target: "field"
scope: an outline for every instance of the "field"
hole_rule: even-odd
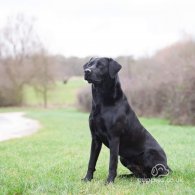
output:
[[[64,108],[52,108],[48,109],[38,108],[15,108],[1,109],[0,112],[11,111],[25,111],[29,117],[36,119],[41,123],[42,127],[39,132],[31,136],[12,140],[0,143],[0,194],[87,194],[146,194],[195,194],[195,127],[177,126],[169,125],[168,121],[162,119],[150,118],[151,119],[141,118],[142,122],[145,126],[161,144],[167,153],[169,165],[174,172],[168,176],[161,179],[155,179],[150,182],[142,183],[135,178],[123,178],[117,177],[114,184],[108,185],[104,185],[108,170],[109,150],[104,146],[98,160],[93,182],[85,183],[81,181],[86,172],[89,157],[90,139],[90,134],[88,126],[88,113],[83,113],[72,107]],[[75,100],[73,96],[76,92],[76,88],[82,84],[76,80],[74,80],[66,86],[68,91],[75,85],[74,92],[67,97],[67,104],[73,104]],[[118,171],[118,175],[130,173],[119,162]],[[34,98],[35,102],[38,101]]]
[[[77,77],[73,77],[68,80],[67,84],[65,84],[62,82],[56,82],[54,86],[49,90],[48,97],[48,104],[52,106],[74,106],[74,105],[76,101],[76,95],[79,88],[87,85],[87,83],[83,78]],[[31,106],[42,106],[43,104],[43,100],[41,94],[35,91],[32,87],[26,86],[25,88],[24,95],[25,93],[24,101],[26,105]]]

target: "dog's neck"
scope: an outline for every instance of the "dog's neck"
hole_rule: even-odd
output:
[[[92,84],[92,92],[93,100],[95,105],[99,105],[100,106],[101,104],[106,105],[112,105],[116,103],[116,102],[122,98],[123,98],[123,94],[120,83],[118,76],[117,74],[116,77],[112,79],[110,77],[101,84],[95,85],[97,84]]]

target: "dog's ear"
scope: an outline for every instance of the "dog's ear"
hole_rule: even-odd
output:
[[[96,58],[98,57],[96,55],[95,57],[91,57],[89,61],[90,62]]]
[[[111,58],[109,58],[109,74],[111,78],[114,78],[119,71],[122,67],[120,64]]]
[[[93,60],[94,58],[95,57],[91,57],[89,61],[89,62]]]
[[[98,57],[91,57],[89,61],[85,64],[83,66],[84,69],[87,68],[87,67],[91,61],[95,59],[96,58]]]

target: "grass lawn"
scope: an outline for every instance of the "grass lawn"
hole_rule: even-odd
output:
[[[48,104],[51,106],[67,106],[74,105],[76,101],[76,95],[79,88],[87,85],[87,82],[81,77],[73,77],[68,80],[67,84],[63,84],[65,83],[59,81],[55,83],[56,84],[52,87],[51,88],[48,93]],[[26,105],[33,106],[38,106],[43,105],[43,99],[40,93],[37,93],[32,87],[26,86],[24,90],[24,101]]]
[[[90,133],[88,127],[88,114],[79,112],[72,108],[60,109],[26,109],[28,116],[39,120],[42,126],[39,132],[31,136],[12,140],[0,143],[0,194],[79,194],[95,194],[99,195],[104,194],[167,194],[195,194],[195,127],[189,127],[173,126],[169,125],[167,121],[158,119],[142,119],[142,122],[160,143],[167,153],[169,165],[174,172],[170,175],[162,179],[156,179],[151,182],[142,184],[135,178],[128,179],[122,178],[116,178],[114,185],[103,185],[107,176],[109,154],[108,149],[104,147],[100,155],[93,181],[88,183],[81,182],[81,178],[83,178],[86,172],[89,157],[90,139]],[[119,163],[118,170],[118,174],[127,174],[128,170]]]

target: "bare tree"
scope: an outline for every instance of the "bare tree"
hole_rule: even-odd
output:
[[[54,78],[56,70],[54,70],[54,64],[52,58],[48,54],[40,40],[35,32],[33,25],[34,22],[32,18],[25,18],[24,15],[18,15],[15,17],[10,17],[4,29],[0,31],[0,104],[2,104],[2,100],[5,99],[10,98],[10,101],[6,101],[5,105],[21,104],[23,101],[23,89],[25,85],[31,85],[41,94],[43,98],[44,106],[47,107],[48,97],[48,92],[51,87],[51,84],[54,84]],[[8,92],[3,94],[1,91]]]
[[[45,50],[42,50],[41,52],[33,56],[32,58],[36,71],[36,77],[32,80],[32,84],[33,84],[36,91],[41,95],[43,99],[44,107],[47,108],[48,104],[48,95],[50,88],[51,90],[55,83],[55,71],[56,73],[55,67],[55,63],[52,57],[51,58]]]

